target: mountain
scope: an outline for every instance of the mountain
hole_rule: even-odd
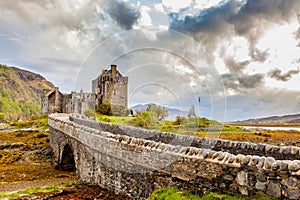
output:
[[[188,111],[184,111],[178,110],[180,109],[166,107],[168,111],[168,115],[169,114],[167,118],[165,119],[169,120],[173,120],[177,117],[175,116],[182,116],[187,117],[187,116],[189,112]],[[145,110],[150,103],[148,104],[140,104],[136,105],[131,108],[133,110]]]
[[[14,67],[10,67],[5,65],[0,65],[0,121],[7,120],[14,120],[23,119],[27,118],[32,115],[39,114],[41,110],[41,97],[43,93],[43,90],[48,90],[54,87],[54,85],[43,77],[41,75],[31,72]]]
[[[236,122],[238,123],[247,124],[300,124],[300,114],[293,114],[293,115],[275,116],[260,118],[250,119]]]

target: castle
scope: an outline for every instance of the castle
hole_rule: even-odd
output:
[[[102,72],[96,79],[92,81],[92,93],[85,93],[81,90],[79,93],[75,92],[71,92],[71,94],[62,94],[57,87],[49,91],[44,91],[44,94],[42,98],[42,113],[78,113],[83,114],[87,110],[98,110],[101,105],[106,104],[111,106],[111,110],[113,115],[126,115],[127,109],[127,101],[128,81],[128,77],[123,76],[117,69],[117,65],[111,65],[111,70],[102,70]]]

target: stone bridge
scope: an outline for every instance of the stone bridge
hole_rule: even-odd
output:
[[[146,199],[154,190],[162,187],[173,186],[194,191],[199,194],[211,191],[233,194],[239,193],[250,197],[263,195],[272,196],[277,198],[300,199],[300,147],[282,147],[244,142],[237,142],[208,138],[200,138],[173,134],[111,124],[87,120],[80,116],[61,114],[51,114],[49,118],[50,142],[53,149],[55,162],[58,167],[75,170],[79,180],[92,184],[97,184],[118,194],[122,194],[133,198]]]

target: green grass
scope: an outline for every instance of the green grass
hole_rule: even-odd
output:
[[[35,127],[38,129],[42,130],[46,130],[48,127],[48,115],[46,114],[42,115],[37,115],[30,118],[30,119],[18,122],[19,121],[13,121],[8,124],[13,128],[29,128],[34,126]]]
[[[226,194],[222,194],[214,193],[213,192],[205,194],[201,196],[196,195],[189,191],[185,190],[182,191],[176,188],[172,187],[166,187],[168,188],[164,188],[154,191],[147,200],[246,200],[248,199],[241,196],[231,196]],[[258,197],[253,199],[257,200],[270,200],[273,198],[263,197]]]
[[[169,188],[164,188],[154,191],[148,199],[149,200],[201,200],[201,197],[197,196],[188,191],[181,191],[176,188],[168,187]]]
[[[50,185],[42,187],[38,186],[29,188],[23,190],[11,192],[0,192],[0,198],[16,198],[20,196],[21,195],[31,195],[35,193],[41,193],[56,192],[60,191],[60,190],[65,188],[76,187],[76,184],[53,184],[55,185]]]
[[[182,134],[195,134],[199,135],[210,134],[240,134],[251,133],[244,131],[239,127],[230,125],[224,125],[214,120],[210,120],[206,118],[197,118],[195,119],[185,119],[179,124],[176,123],[175,120],[164,120],[160,121],[156,120],[152,120],[148,126],[142,127],[144,128],[164,132],[168,132]],[[138,117],[129,117],[109,116],[97,114],[97,121],[107,122],[115,124],[119,124],[127,126],[131,126],[140,127],[135,124],[135,119]]]

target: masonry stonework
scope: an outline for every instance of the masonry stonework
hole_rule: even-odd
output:
[[[86,93],[82,91],[80,93],[74,92],[69,93],[71,94],[63,94],[56,88],[52,90],[48,91],[44,91],[44,94],[42,98],[42,113],[76,113],[83,114],[87,110],[94,110],[107,101],[111,105],[112,115],[127,115],[127,105],[128,81],[128,77],[123,76],[117,69],[117,65],[111,65],[111,69],[102,71],[101,75],[92,81],[92,93]]]
[[[79,180],[98,185],[109,189],[118,194],[123,194],[135,198],[145,199],[156,189],[168,186],[176,186],[180,188],[192,190],[200,194],[209,191],[214,191],[231,194],[237,192],[250,197],[258,195],[265,195],[279,198],[300,199],[300,193],[300,147],[278,147],[269,145],[227,141],[225,140],[177,135],[97,122],[84,119],[78,116],[71,116],[64,114],[54,114],[49,116],[50,136],[50,141],[55,157],[55,163],[59,166],[64,164],[65,155],[63,155],[66,147],[71,147],[73,154],[76,171]]]

